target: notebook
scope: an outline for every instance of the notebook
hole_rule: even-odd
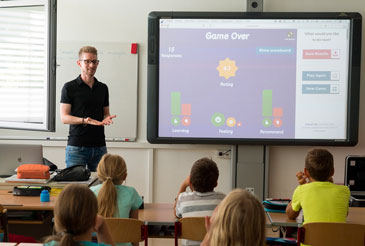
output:
[[[42,145],[36,145],[14,144],[0,144],[0,176],[2,178],[11,176],[15,174],[15,170],[19,165],[24,164],[43,164],[43,152]]]

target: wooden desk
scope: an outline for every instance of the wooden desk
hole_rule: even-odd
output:
[[[55,196],[50,196],[50,202],[40,202],[40,197],[38,196],[15,196],[7,190],[0,190],[0,204],[5,208],[9,210],[37,210],[52,211],[54,207],[57,197]]]
[[[31,236],[37,239],[40,239],[45,236],[52,234],[52,225],[53,211],[57,196],[50,196],[50,202],[40,202],[40,197],[22,196],[15,196],[7,190],[0,190],[0,204],[8,210],[9,233],[21,234],[27,236]]]
[[[176,217],[174,215],[174,204],[152,203],[144,203],[144,209],[140,209],[138,212],[138,219],[147,222],[148,227],[148,231],[149,237],[154,238],[173,238],[174,228],[174,222],[176,221]]]
[[[294,220],[288,219],[286,214],[284,213],[277,213],[267,212],[267,216],[272,226],[279,226],[294,227],[298,227],[298,225],[302,224],[302,219],[300,215],[296,220]],[[347,217],[347,222],[350,223],[365,224],[365,207],[350,207],[349,209],[349,213]]]
[[[145,203],[144,205],[144,209],[140,209],[138,212],[138,219],[139,219],[148,223],[148,225],[174,225],[176,218],[174,215],[174,204],[156,203]]]
[[[5,182],[5,178],[0,178],[0,190],[11,190],[16,186],[28,185],[33,186],[48,186],[52,188],[63,188],[68,184],[74,182],[60,182],[52,181],[48,183],[40,183],[42,184],[37,183],[9,182]],[[98,181],[97,176],[97,172],[91,172],[91,174],[90,179],[86,181],[81,181],[76,183],[86,184],[85,185],[91,186],[97,183]]]
[[[280,213],[270,212],[266,212],[268,218],[271,224],[271,226],[277,226],[294,227],[298,227],[298,225],[302,223],[302,221],[301,216],[298,216],[296,220],[292,220],[287,217],[286,213]]]
[[[7,242],[0,242],[0,246],[42,246],[45,244],[37,243],[23,243]]]
[[[364,224],[365,226],[365,207],[350,207],[349,209],[349,213],[347,217],[347,222],[350,223]]]
[[[5,208],[9,210],[41,210],[45,211],[49,210],[53,210],[57,197],[52,195],[50,197],[50,202],[40,202],[40,197],[38,196],[34,197],[30,196],[13,196],[11,192],[15,186],[27,185],[34,186],[48,186],[52,188],[61,189],[71,182],[52,182],[45,184],[16,183],[10,182],[5,182],[5,178],[0,178],[0,204]],[[97,173],[92,171],[89,181],[84,181],[76,182],[90,186],[97,182]]]
[[[53,211],[55,203],[57,199],[57,196],[50,196],[50,202],[40,202],[40,197],[22,196],[14,196],[8,191],[4,190],[0,190],[0,204],[5,208],[9,210],[38,210]],[[175,221],[174,211],[173,204],[154,203],[144,203],[144,209],[140,209],[138,212],[138,218],[143,221],[145,221],[149,224],[162,225],[173,225]]]

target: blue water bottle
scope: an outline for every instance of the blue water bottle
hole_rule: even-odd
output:
[[[48,190],[42,190],[41,194],[40,195],[40,201],[43,202],[49,202],[50,200],[50,195]]]

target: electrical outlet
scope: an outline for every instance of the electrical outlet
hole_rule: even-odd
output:
[[[246,187],[245,189],[254,195],[254,188],[252,187]]]
[[[231,150],[229,149],[225,149],[227,150],[217,150],[217,157],[219,158],[226,159],[230,159],[231,157]]]

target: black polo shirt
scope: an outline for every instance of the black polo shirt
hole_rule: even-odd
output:
[[[81,79],[81,75],[74,80],[65,83],[62,90],[60,103],[71,104],[71,115],[73,116],[85,118],[89,117],[96,120],[101,121],[104,119],[104,107],[109,106],[109,97],[108,88],[105,83],[99,82],[96,78],[93,87],[91,88]],[[68,145],[75,146],[97,147],[106,145],[105,141],[104,126],[98,126],[77,124],[79,125],[70,125],[68,140]]]

